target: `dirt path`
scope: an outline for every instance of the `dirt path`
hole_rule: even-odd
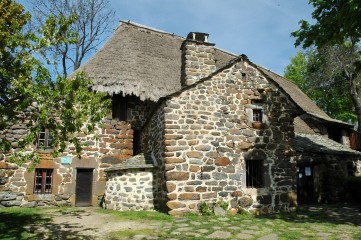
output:
[[[122,221],[109,214],[98,213],[95,208],[80,208],[76,211],[72,210],[71,211],[64,209],[48,209],[44,210],[48,217],[52,219],[51,223],[40,225],[33,225],[29,227],[35,233],[44,237],[43,239],[104,239],[109,238],[110,233],[119,231],[130,230],[135,230],[150,229],[154,229],[158,228],[157,223],[153,223],[141,224],[140,222],[128,221]]]

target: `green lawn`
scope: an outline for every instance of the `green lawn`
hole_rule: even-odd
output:
[[[173,217],[163,213],[142,211],[136,212],[125,212],[97,209],[95,213],[108,215],[114,221],[130,221],[139,223],[139,229],[125,229],[121,231],[116,230],[106,236],[102,239],[139,239],[153,237],[157,239],[191,239],[195,240],[210,239],[217,239],[217,235],[228,234],[230,239],[256,239],[267,236],[271,239],[277,238],[281,240],[296,239],[356,239],[361,240],[361,214],[353,208],[335,205],[333,206],[312,207],[294,212],[257,216],[246,214],[231,215],[223,217],[209,216],[187,215],[180,217]],[[90,236],[77,236],[75,232],[65,236],[63,228],[52,224],[51,213],[55,211],[59,214],[78,217],[82,210],[75,208],[55,208],[51,209],[27,208],[0,208],[0,239],[53,239],[58,236],[60,229],[64,237],[56,239],[95,239]],[[43,226],[54,229],[52,236],[45,235],[35,226]],[[68,230],[71,232],[71,225]]]

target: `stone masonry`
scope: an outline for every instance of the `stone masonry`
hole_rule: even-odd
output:
[[[209,35],[202,33],[190,33],[187,38],[187,39],[183,44],[183,62],[184,66],[183,70],[184,80],[184,85],[190,85],[196,82],[200,79],[206,77],[210,74],[216,70],[214,58],[214,45],[216,44],[205,42],[207,36]],[[200,36],[200,39],[195,37]]]
[[[200,81],[169,97],[164,106],[164,116],[154,115],[151,123],[155,119],[164,118],[164,136],[150,136],[152,142],[164,142],[164,152],[159,158],[161,163],[165,164],[166,194],[166,204],[172,215],[182,214],[186,212],[197,212],[199,202],[215,202],[221,199],[230,203],[232,208],[243,208],[255,213],[268,212],[289,207],[288,194],[294,191],[296,186],[294,173],[297,165],[290,159],[294,153],[292,146],[294,136],[293,119],[296,112],[296,108],[287,97],[262,75],[256,68],[249,64],[245,56],[241,58],[207,78]],[[246,160],[263,160],[263,168],[265,176],[265,183],[263,188],[246,188]],[[253,109],[262,109],[264,116],[264,120],[260,129],[253,126],[252,115]],[[192,47],[186,50],[187,54],[194,55],[192,50],[199,51]],[[208,75],[211,68],[204,68],[204,75]],[[162,147],[158,147],[152,150],[159,151]],[[197,76],[203,76],[200,72]]]
[[[92,205],[95,206],[104,194],[106,177],[104,170],[109,167],[133,156],[133,141],[134,127],[139,127],[145,122],[144,118],[149,111],[148,107],[144,102],[136,103],[137,99],[134,97],[129,100],[129,121],[122,121],[114,120],[110,118],[103,120],[102,124],[98,126],[93,134],[87,134],[79,133],[78,136],[84,145],[80,160],[73,146],[69,145],[64,153],[57,158],[53,158],[51,149],[37,149],[35,145],[28,147],[27,152],[35,151],[40,154],[41,161],[35,168],[44,168],[53,169],[53,173],[52,194],[33,194],[34,182],[34,171],[26,171],[30,164],[29,162],[20,167],[15,164],[8,163],[11,153],[0,153],[0,193],[5,194],[11,194],[11,192],[17,193],[17,200],[21,194],[21,205],[26,205],[30,203],[32,206],[51,205],[74,205],[75,201],[75,191],[76,169],[81,168],[93,169],[93,176]],[[13,152],[17,150],[17,144],[20,139],[24,137],[27,132],[25,123],[19,123],[1,134],[12,141]],[[61,157],[71,157],[71,164],[61,164]],[[0,204],[9,206],[9,202],[3,202],[6,200],[0,200]]]
[[[153,175],[152,171],[146,171],[143,169],[128,169],[130,170],[117,171],[113,171],[108,173],[108,179],[107,183],[104,207],[107,209],[119,210],[123,211],[132,210],[150,210],[154,209],[153,182]]]

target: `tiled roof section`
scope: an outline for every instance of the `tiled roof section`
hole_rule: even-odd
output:
[[[95,55],[76,71],[84,71],[92,80],[94,90],[111,94],[116,94],[121,92],[129,95],[133,94],[137,96],[142,100],[148,99],[156,102],[158,99],[181,89],[182,52],[181,47],[185,38],[172,34],[131,22],[127,22],[123,21],[108,41]],[[215,59],[217,68],[221,67],[236,56],[221,50],[215,48]]]
[[[111,171],[124,170],[128,169],[153,168],[155,167],[154,162],[152,158],[151,154],[143,153],[145,154],[142,153],[128,159],[127,159],[121,163],[113,165],[112,167],[108,168],[105,170],[106,172]]]
[[[302,117],[296,117],[294,120],[294,129],[296,133],[311,134],[316,134],[312,128],[307,125],[307,123],[303,122],[305,121],[300,118]]]
[[[361,155],[361,152],[355,151],[351,149],[347,146],[336,142],[332,140],[322,136],[315,134],[296,134],[295,141],[295,150],[300,152],[311,153],[329,154],[350,155]]]

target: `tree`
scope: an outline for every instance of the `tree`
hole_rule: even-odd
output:
[[[355,124],[357,120],[352,102],[349,94],[348,93],[347,84],[343,84],[342,71],[338,68],[342,65],[333,60],[337,57],[340,58],[345,55],[342,53],[345,49],[341,47],[334,46],[332,47],[324,48],[320,51],[316,49],[312,49],[302,52],[298,52],[295,57],[291,58],[291,62],[285,69],[285,77],[292,81],[322,109],[330,116],[336,119]]]
[[[92,82],[81,73],[77,74],[72,80],[59,76],[53,79],[48,69],[44,65],[44,61],[50,61],[46,56],[46,50],[50,47],[55,47],[66,42],[72,43],[74,34],[69,29],[77,17],[73,15],[68,18],[61,16],[48,18],[44,26],[35,33],[25,28],[31,18],[30,14],[24,11],[23,6],[11,0],[0,0],[0,81],[1,85],[0,92],[0,151],[7,152],[11,150],[10,143],[5,134],[8,128],[19,123],[26,124],[29,130],[25,137],[18,142],[19,149],[24,148],[35,141],[42,127],[48,128],[53,134],[55,153],[63,151],[67,142],[73,143],[78,153],[81,149],[81,144],[75,133],[92,131],[95,124],[108,114],[109,100],[104,99],[106,95],[99,93],[94,93],[89,87]],[[31,154],[27,155],[20,151],[14,154],[12,159],[22,162],[27,158],[35,156]]]
[[[70,27],[71,32],[77,33],[73,42],[64,42],[49,49],[53,55],[60,63],[63,76],[66,77],[70,68],[73,67],[74,71],[79,68],[85,57],[95,51],[98,46],[106,38],[105,33],[111,30],[113,19],[114,19],[115,11],[111,8],[109,0],[32,0],[33,9],[36,25],[43,25],[47,17],[52,16],[56,17],[61,16],[69,17],[74,14],[78,16],[74,23]]]
[[[317,21],[312,25],[304,20],[300,20],[300,29],[290,34],[296,38],[296,46],[301,45],[305,48],[315,46],[320,50],[340,46],[345,47],[347,44],[346,58],[346,62],[340,61],[341,59],[334,55],[339,65],[338,72],[333,71],[335,78],[329,77],[328,79],[335,84],[348,85],[347,89],[349,93],[356,113],[358,124],[358,131],[361,132],[361,82],[360,78],[361,66],[361,62],[359,46],[361,38],[361,1],[357,0],[309,0],[315,9],[311,16]],[[342,79],[342,81],[333,81],[336,79]]]

